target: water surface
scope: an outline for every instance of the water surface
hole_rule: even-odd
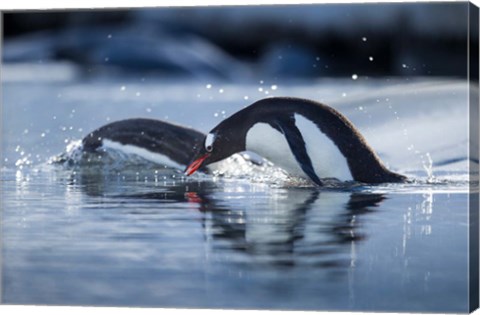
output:
[[[164,82],[139,79],[127,82],[101,80],[90,82],[7,82],[3,84],[2,188],[2,302],[10,304],[102,305],[170,307],[327,310],[466,312],[468,303],[468,233],[467,102],[466,83],[462,81],[397,81],[388,79],[357,82],[350,80],[327,80],[308,83],[223,84],[216,82]],[[280,177],[263,180],[253,176],[215,176],[199,175],[186,179],[180,171],[168,170],[145,161],[130,160],[91,166],[54,165],[47,162],[90,131],[108,122],[124,118],[145,117],[164,119],[196,128],[206,132],[225,117],[257,99],[270,95],[288,95],[312,98],[335,106],[356,124],[389,167],[413,178],[413,183],[389,185],[348,185],[344,187],[318,189],[307,185],[294,185]]]

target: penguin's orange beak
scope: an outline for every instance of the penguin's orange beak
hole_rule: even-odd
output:
[[[205,154],[192,162],[187,168],[185,171],[185,175],[190,176],[200,168],[204,161],[210,154]]]

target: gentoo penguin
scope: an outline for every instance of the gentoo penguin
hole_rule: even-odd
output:
[[[403,182],[407,178],[390,171],[383,165],[379,158],[360,133],[348,119],[336,110],[328,106],[311,100],[288,97],[274,97],[260,100],[225,119],[208,133],[203,140],[203,146],[199,147],[190,164],[185,171],[185,175],[191,175],[200,167],[223,159],[235,153],[247,150],[254,152],[269,160],[289,173],[294,175],[308,178],[316,184],[322,186],[322,178],[334,178],[344,181],[354,180],[359,182],[370,183]]]
[[[82,141],[84,152],[94,152],[103,148],[109,148],[139,155],[146,159],[168,167],[183,169],[188,165],[192,155],[203,140],[205,135],[198,131],[159,120],[139,118],[113,122],[97,129],[87,135]]]

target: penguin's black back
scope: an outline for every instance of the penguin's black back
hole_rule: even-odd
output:
[[[110,123],[95,130],[86,136],[82,141],[84,151],[88,152],[92,152],[101,147],[104,140],[107,140],[119,143],[123,145],[130,145],[145,149],[151,152],[164,155],[179,164],[186,165],[190,162],[190,158],[197,147],[202,141],[205,135],[198,131],[159,120],[140,118],[134,118]]]

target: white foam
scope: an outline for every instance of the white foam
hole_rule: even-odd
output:
[[[102,147],[106,149],[110,149],[117,150],[126,154],[133,154],[141,157],[149,161],[162,165],[173,168],[181,169],[185,168],[185,165],[182,165],[172,160],[168,157],[164,155],[150,151],[149,150],[132,145],[128,144],[124,144],[106,139],[102,139]]]

